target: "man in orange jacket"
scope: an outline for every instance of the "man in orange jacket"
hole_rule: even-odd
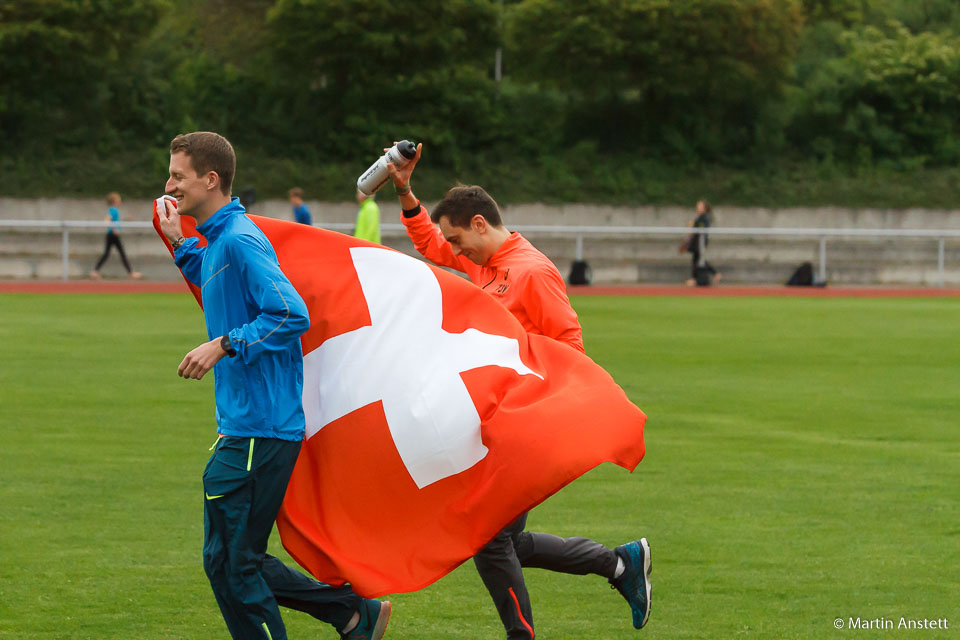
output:
[[[450,189],[430,216],[410,188],[410,178],[423,150],[418,144],[416,156],[403,168],[387,164],[403,210],[403,224],[420,254],[435,264],[465,272],[472,282],[494,296],[517,318],[527,332],[557,339],[584,353],[582,330],[568,298],[562,276],[551,261],[518,233],[504,227],[497,204],[480,186],[460,186]],[[527,514],[523,514],[474,556],[475,565],[494,602],[506,630],[508,640],[535,638],[531,607],[521,567],[531,567],[581,575],[593,573],[606,577],[630,604],[634,627],[640,629],[647,621],[650,611],[650,548],[645,538],[612,549],[584,537],[562,538],[549,534],[524,532]]]

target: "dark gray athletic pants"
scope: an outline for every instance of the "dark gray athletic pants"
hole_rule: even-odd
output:
[[[203,564],[230,634],[234,639],[253,640],[285,640],[287,636],[277,604],[304,612],[341,630],[359,608],[362,599],[348,586],[337,588],[317,581],[285,565],[275,557],[266,554],[268,539],[280,507],[302,443],[268,438],[223,437],[219,440],[203,474],[205,496]]]
[[[609,579],[613,577],[618,562],[614,551],[594,541],[580,537],[562,538],[549,534],[524,532],[527,514],[524,514],[495,537],[490,543],[474,556],[475,565],[493,600],[505,628],[508,640],[526,640],[534,638],[532,611],[521,568],[538,568],[579,575],[597,574]]]

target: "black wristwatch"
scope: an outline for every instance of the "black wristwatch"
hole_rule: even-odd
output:
[[[233,348],[228,333],[222,336],[220,343],[221,348],[225,351],[228,356],[232,358],[237,355],[237,351]]]

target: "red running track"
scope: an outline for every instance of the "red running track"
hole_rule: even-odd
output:
[[[598,296],[659,296],[682,297],[765,297],[870,298],[946,297],[960,297],[960,289],[944,288],[814,287],[760,286],[744,286],[726,285],[710,287],[688,287],[680,285],[629,285],[625,286],[568,286],[569,295]],[[190,293],[184,282],[102,281],[79,280],[66,282],[58,281],[0,281],[0,293],[68,294],[143,293]]]

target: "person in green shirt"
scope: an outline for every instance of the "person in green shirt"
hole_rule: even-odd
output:
[[[380,224],[380,217],[379,208],[375,201],[373,196],[368,196],[358,189],[356,192],[356,199],[360,207],[357,216],[354,232],[355,237],[367,240],[376,243],[381,243]]]

